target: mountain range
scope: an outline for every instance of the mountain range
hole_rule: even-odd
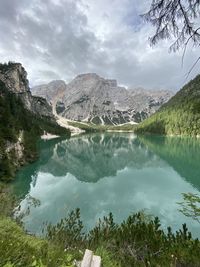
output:
[[[88,73],[86,74],[80,74],[68,84],[61,80],[52,81],[52,82],[34,87],[31,90],[33,95],[44,97],[48,102],[52,104],[54,114],[57,114],[70,120],[90,122],[96,124],[106,124],[115,125],[130,122],[139,123],[159,109],[159,107],[168,101],[172,97],[173,93],[167,90],[146,90],[142,88],[132,89],[127,90],[125,87],[118,86],[117,80],[105,79],[94,73]]]

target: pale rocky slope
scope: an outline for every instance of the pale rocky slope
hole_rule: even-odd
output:
[[[45,97],[48,102],[52,104],[54,112],[70,120],[83,121],[91,122],[97,124],[122,124],[128,122],[139,122],[153,114],[159,107],[165,103],[172,97],[173,93],[167,90],[159,91],[153,91],[140,88],[127,90],[126,88],[118,86],[116,80],[105,79],[94,73],[80,74],[68,84],[65,84],[64,81],[53,81],[48,84],[35,87],[31,89],[34,95]]]

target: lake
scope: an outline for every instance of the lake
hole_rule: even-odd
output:
[[[112,212],[116,221],[120,222],[132,213],[142,210],[149,214],[159,217],[164,230],[170,225],[174,231],[180,228],[185,221],[189,229],[195,237],[200,237],[199,230],[199,224],[190,218],[186,217],[177,210],[181,207],[176,203],[182,201],[182,193],[186,192],[199,193],[200,189],[200,139],[191,138],[147,136],[136,136],[131,133],[103,133],[77,136],[67,140],[59,139],[40,141],[40,156],[37,161],[24,167],[18,172],[14,185],[14,191],[20,200],[21,213],[25,213],[23,220],[25,228],[32,233],[41,234],[45,222],[50,222],[54,224],[64,217],[73,209],[80,208],[81,216],[85,226],[85,230],[90,230],[100,218]]]

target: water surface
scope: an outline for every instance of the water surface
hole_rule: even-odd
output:
[[[83,221],[86,229],[90,229],[97,222],[98,218],[102,217],[111,211],[114,215],[117,222],[120,222],[132,213],[142,210],[160,217],[163,229],[170,225],[175,230],[180,228],[182,223],[186,222],[189,228],[195,236],[200,236],[198,223],[178,212],[178,204],[182,199],[181,193],[186,192],[199,193],[200,187],[200,140],[190,138],[162,137],[149,136],[145,137],[137,137],[132,134],[118,134],[108,133],[102,134],[83,135],[66,140],[40,141],[40,158],[35,162],[25,167],[18,172],[16,181],[14,185],[15,191],[21,200],[21,213],[29,211],[23,220],[26,229],[33,233],[40,234],[45,221],[55,223],[66,216],[69,211],[78,207],[80,208]]]

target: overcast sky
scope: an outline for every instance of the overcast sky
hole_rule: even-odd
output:
[[[55,79],[62,79],[66,81],[70,81],[78,74],[83,73],[94,72],[106,78],[112,78],[117,79],[119,84],[129,87],[137,87],[178,90],[186,81],[185,76],[195,60],[199,55],[198,49],[189,49],[186,54],[183,67],[181,67],[181,61],[182,51],[175,53],[169,53],[168,50],[171,41],[163,41],[154,47],[150,47],[148,39],[153,32],[152,26],[143,22],[139,15],[148,10],[151,0],[0,0],[0,62],[13,61],[21,62],[27,70],[31,86],[48,82]],[[193,78],[199,71],[199,64],[193,71],[188,79]]]

